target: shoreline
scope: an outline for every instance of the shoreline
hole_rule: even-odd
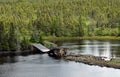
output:
[[[112,59],[110,61],[106,61],[100,57],[98,57],[90,55],[67,55],[62,57],[64,58],[64,59],[69,61],[73,61],[83,63],[90,65],[96,65],[102,67],[106,67],[120,69],[120,61]],[[46,40],[51,41],[63,41],[78,40],[104,40],[102,41],[106,40],[104,41],[109,40],[114,40],[119,41],[120,39],[120,37],[53,37],[51,38],[46,38]],[[43,54],[41,53],[36,50],[26,50],[24,51],[1,51],[0,53],[0,57],[15,56],[23,55],[24,56],[34,54]]]
[[[113,40],[111,41],[116,40],[120,41],[120,37],[114,36],[92,36],[90,37],[44,37],[44,40],[51,41],[64,41],[77,40],[99,40],[103,41],[106,40],[104,41],[109,40]]]
[[[115,61],[117,60],[111,59],[110,61],[106,61],[100,57],[98,57],[90,55],[68,55],[63,58],[68,61],[73,61],[82,63],[90,65],[94,65],[102,67],[106,67],[111,68],[120,69],[120,62]]]
[[[19,55],[25,56],[33,54],[43,54],[38,51],[26,50],[23,51],[4,51],[0,52],[0,57],[4,57],[11,56],[11,57],[16,56],[21,56]]]

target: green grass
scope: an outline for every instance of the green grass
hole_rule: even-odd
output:
[[[58,41],[71,40],[120,40],[120,37],[108,36],[94,36],[92,37],[45,37],[44,40],[53,41]]]

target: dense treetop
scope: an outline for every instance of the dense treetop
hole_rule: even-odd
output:
[[[16,50],[18,46],[22,47],[20,46],[28,47],[26,46],[28,42],[41,42],[40,38],[43,36],[55,36],[59,37],[64,36],[64,37],[81,36],[119,36],[120,34],[120,7],[120,0],[0,0],[0,46],[0,50]]]

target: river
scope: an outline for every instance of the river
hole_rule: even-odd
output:
[[[11,57],[3,58],[1,62],[0,60],[0,77],[119,77],[120,75],[120,70],[118,69],[95,66],[92,66],[81,63],[77,63],[73,61],[71,61],[57,60],[50,57],[46,54],[41,55],[39,54],[35,54],[37,55],[21,56]],[[119,59],[120,57],[120,45],[119,41],[100,41],[94,40],[92,41],[88,40],[85,40],[81,41],[71,41],[65,42],[67,41],[60,42],[56,42],[58,45],[64,47],[69,48],[69,53],[72,54],[86,54],[98,56],[105,57],[106,59],[117,58]]]

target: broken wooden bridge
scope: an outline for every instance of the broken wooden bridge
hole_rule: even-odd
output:
[[[31,49],[32,47],[32,51],[40,53],[48,53],[49,56],[54,57],[60,58],[66,55],[66,54],[67,49],[65,48],[57,47],[50,49],[46,47],[41,44],[32,44],[31,47],[32,45]]]
[[[46,53],[50,51],[51,50],[41,44],[32,44],[32,50],[34,51],[38,51],[42,53]]]

